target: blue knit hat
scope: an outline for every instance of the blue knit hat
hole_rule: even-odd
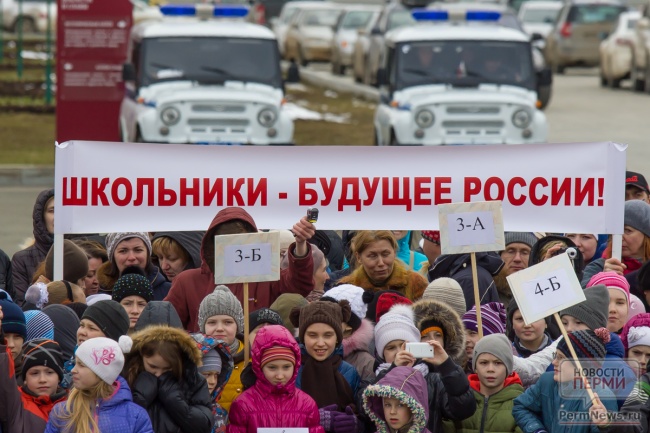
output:
[[[54,339],[54,325],[48,315],[39,310],[31,310],[24,313],[26,321],[26,330],[27,328],[26,342],[34,339],[41,338],[52,340]]]
[[[27,333],[26,321],[25,316],[21,308],[6,298],[0,301],[0,307],[2,308],[2,312],[4,316],[2,320],[2,332],[7,333],[18,334],[24,339],[26,339]]]

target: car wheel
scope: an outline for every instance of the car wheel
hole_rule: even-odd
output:
[[[371,76],[372,72],[369,65],[367,61],[366,62],[364,68],[364,74],[363,83],[369,86],[373,85]]]
[[[380,145],[378,135],[376,129],[374,131],[374,146],[378,146]]]
[[[558,64],[556,64],[554,68],[554,72],[561,75],[565,73],[566,66]]]
[[[139,127],[136,127],[136,131],[135,140],[136,143],[141,143],[145,142],[143,138]]]
[[[607,87],[608,85],[608,81],[607,76],[606,78],[604,74],[601,66],[600,75],[600,86],[603,87]]]
[[[307,66],[309,62],[305,59],[304,54],[300,46],[298,46],[296,50],[297,51],[296,60],[299,65],[303,67],[305,67]]]
[[[646,93],[650,93],[650,62],[646,60],[646,64],[644,78],[644,89]],[[650,56],[649,58],[647,53],[646,55],[646,59],[650,59]]]
[[[631,66],[630,76],[632,83],[632,89],[637,92],[643,91],[645,84],[643,80],[639,75],[634,56],[632,57]]]
[[[398,140],[397,139],[393,130],[391,128],[390,139],[390,146],[398,146],[399,144]]]
[[[332,59],[331,66],[331,73],[334,75],[340,75],[340,72],[341,66],[336,60]]]

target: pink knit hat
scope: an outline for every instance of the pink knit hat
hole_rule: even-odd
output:
[[[630,298],[630,303],[628,315],[628,320],[639,314],[643,314],[646,313],[644,305],[642,301],[638,297],[631,293]]]
[[[608,272],[601,272],[595,275],[591,278],[587,284],[587,288],[600,284],[605,285],[609,289],[616,289],[620,290],[624,293],[626,298],[628,302],[628,308],[630,304],[630,287],[628,282],[624,276],[618,275],[616,272],[610,271]]]

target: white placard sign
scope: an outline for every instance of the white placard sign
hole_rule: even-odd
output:
[[[272,232],[215,236],[215,284],[221,284],[268,281],[277,281],[280,277],[280,260],[279,231],[270,231]]]
[[[307,428],[283,428],[277,427],[279,428],[259,428],[257,429],[257,433],[308,433],[309,429]]]
[[[439,212],[441,248],[443,254],[456,254],[486,251],[502,251],[505,247],[501,202],[496,201],[488,202],[454,203],[439,206]]]
[[[525,323],[529,324],[586,300],[585,295],[576,275],[568,255],[564,253],[546,260],[536,265],[517,272],[507,277],[508,282],[518,305]]]

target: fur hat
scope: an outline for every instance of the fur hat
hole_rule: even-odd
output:
[[[607,272],[600,272],[594,275],[589,281],[586,286],[586,288],[601,284],[606,286],[609,289],[615,289],[619,290],[624,294],[629,306],[631,301],[630,296],[630,286],[626,278],[612,271]]]
[[[119,343],[111,338],[99,337],[94,338],[84,341],[77,349],[75,356],[101,379],[108,384],[112,385],[120,374],[124,366],[125,361],[124,354],[129,352],[133,343],[130,337],[123,335],[119,338]]]
[[[403,340],[409,342],[420,342],[420,333],[416,327],[414,321],[414,312],[410,305],[397,304],[392,307],[382,318],[376,325],[374,330],[376,351],[379,358],[384,359],[383,351],[387,344],[395,340]]]
[[[462,321],[458,314],[450,307],[445,303],[433,300],[425,300],[423,299],[413,304],[413,310],[415,317],[415,324],[420,331],[427,321],[436,321],[443,330],[445,346],[445,350],[452,359],[458,365],[463,365],[465,360],[465,334]]]
[[[26,340],[28,341],[33,339],[42,338],[50,340],[54,340],[54,325],[48,315],[39,310],[31,310],[25,312],[26,326],[27,331]]]
[[[130,327],[130,320],[124,308],[118,302],[111,300],[103,300],[95,303],[87,308],[84,312],[82,318],[90,320],[97,325],[107,338],[118,341],[121,336],[126,335]]]
[[[384,290],[376,291],[366,290],[362,297],[364,303],[368,304],[366,318],[373,322],[377,323],[385,313],[386,313],[395,305],[401,304],[412,305],[412,301],[406,297],[400,292],[393,290]]]
[[[609,331],[605,328],[598,328],[595,330],[586,330],[574,331],[567,333],[578,358],[583,359],[597,360],[605,358],[606,352],[605,344],[609,342],[611,337]],[[563,336],[557,345],[557,350],[561,351],[567,358],[572,358],[571,354],[566,341]]]
[[[513,362],[512,344],[504,334],[498,333],[485,336],[478,341],[475,346],[472,359],[472,367],[473,371],[476,371],[476,362],[479,355],[486,353],[490,354],[501,360],[506,367],[507,375],[508,376],[513,372]]]
[[[606,327],[608,322],[609,292],[606,286],[601,284],[590,287],[584,290],[586,300],[559,312],[560,317],[567,315],[571,316],[587,325],[592,330],[599,328]]]
[[[179,349],[180,353],[192,363],[199,367],[203,365],[202,359],[203,355],[202,351],[198,344],[196,339],[188,334],[184,329],[179,329],[164,325],[153,325],[135,333],[131,336],[133,344],[131,351],[127,356],[126,367],[128,369],[132,362],[140,362],[143,345],[153,342],[166,341],[175,343]]]
[[[148,256],[150,256],[152,251],[152,247],[150,239],[147,233],[143,232],[122,232],[118,233],[109,233],[106,237],[105,241],[107,250],[108,260],[113,262],[115,249],[119,243],[125,240],[132,238],[137,238],[141,239],[144,243],[148,251]]]
[[[76,283],[87,275],[89,267],[88,261],[88,257],[83,249],[82,249],[73,242],[65,238],[64,243],[63,272],[63,279],[72,283]],[[53,267],[54,255],[54,247],[52,246],[48,252],[45,261],[45,277],[50,281],[54,280],[54,271]]]
[[[23,344],[22,351],[23,355],[22,376],[24,380],[29,369],[36,366],[42,366],[49,367],[57,373],[59,380],[63,380],[63,356],[58,343],[52,340],[39,338],[27,341]]]
[[[456,280],[446,277],[440,277],[429,283],[422,296],[422,299],[428,299],[440,301],[447,304],[461,317],[467,311],[465,299],[462,288]]]
[[[646,237],[650,237],[650,205],[644,201],[640,200],[630,200],[625,202],[624,213],[624,225],[629,226],[643,233]]]
[[[27,331],[25,314],[24,313],[19,306],[7,299],[2,299],[0,302],[0,306],[2,309],[3,317],[1,324],[2,331],[5,333],[19,334],[25,341],[27,338]]]
[[[492,302],[480,305],[481,310],[483,333],[484,336],[497,333],[505,333],[506,327],[506,311],[504,306],[499,302]],[[476,306],[473,306],[471,310],[467,311],[463,316],[462,319],[465,329],[478,332],[478,326],[476,310]]]
[[[232,317],[235,321],[237,325],[237,333],[242,333],[244,330],[244,318],[242,305],[226,285],[218,285],[211,294],[207,295],[200,304],[198,314],[199,327],[201,332],[205,332],[205,324],[210,317],[218,315],[224,315]]]
[[[310,325],[317,323],[323,323],[332,327],[336,333],[337,339],[337,345],[343,342],[342,323],[349,321],[351,313],[350,305],[347,300],[342,300],[336,303],[325,301],[315,301],[300,308],[293,308],[290,318],[293,325],[298,327],[299,331],[299,338],[300,342],[304,342],[304,336],[307,329]]]
[[[151,283],[142,269],[136,266],[130,266],[125,268],[113,287],[112,294],[112,300],[119,302],[123,299],[130,296],[138,296],[142,298],[147,302],[153,301],[153,291]]]

